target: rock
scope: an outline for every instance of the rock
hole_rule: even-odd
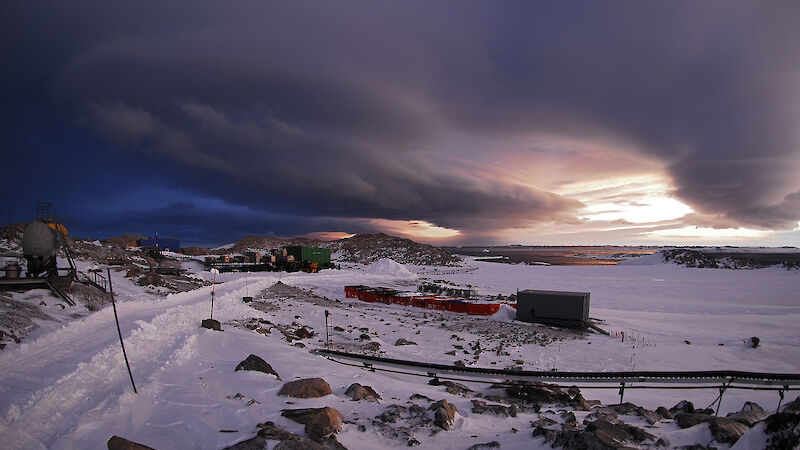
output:
[[[452,350],[444,353],[447,355],[451,355],[452,356],[456,355],[456,350]]]
[[[600,419],[592,423],[588,424],[586,430],[591,432],[605,445],[612,448],[617,448],[624,447],[626,442],[633,441],[633,436],[620,426],[603,419]]]
[[[466,367],[466,365],[463,360],[459,360],[454,362],[454,366],[459,367]]]
[[[326,395],[333,394],[329,385],[323,378],[311,378],[288,382],[283,385],[277,395],[299,398],[311,398],[322,397]]]
[[[430,398],[421,394],[418,393],[414,393],[410,398],[410,400],[419,400],[424,401],[431,402],[434,401]]]
[[[472,412],[478,414],[482,414],[489,412],[502,417],[516,417],[520,409],[514,405],[510,406],[491,404],[487,404],[486,402],[478,400],[472,400],[473,407],[472,408]]]
[[[262,450],[267,448],[267,440],[264,438],[257,435],[253,437],[237,443],[231,446],[223,448],[223,450]]]
[[[729,413],[726,417],[752,427],[756,423],[765,419],[770,415],[766,412],[757,403],[751,402],[746,402],[741,410],[735,413]]]
[[[310,331],[304,326],[294,331],[293,335],[294,334],[299,339],[303,339],[312,337],[316,334],[314,332]]]
[[[323,437],[341,430],[344,418],[338,410],[330,407],[325,407],[321,408],[314,408],[292,409],[282,410],[281,415],[291,420],[305,425],[305,431],[313,441],[320,441]]]
[[[685,400],[683,400],[668,410],[674,417],[677,412],[690,413],[694,413],[695,409],[692,402]]]
[[[122,438],[118,436],[114,435],[107,442],[107,446],[108,450],[155,450],[150,447]]]
[[[522,400],[526,402],[541,404],[542,403],[556,403],[566,405],[572,404],[573,400],[567,393],[563,392],[559,386],[552,384],[547,384],[540,382],[519,382],[506,387],[506,391],[509,396]]]
[[[421,444],[417,439],[413,438],[412,438],[408,440],[407,445],[409,447],[421,445]]]
[[[281,441],[272,449],[285,450],[326,450],[325,446],[282,429],[271,422],[265,422],[256,426],[260,429],[256,436],[226,448],[223,450],[262,450],[267,448],[267,441]]]
[[[449,430],[454,421],[455,415],[458,411],[456,407],[443,399],[432,404],[428,409],[434,411],[434,424],[445,430]]]
[[[754,336],[755,337],[751,337],[751,344],[752,348],[756,348],[759,346],[760,340],[759,338]]]
[[[335,326],[333,327],[334,331],[343,332],[346,330],[342,327],[338,326]]]
[[[327,450],[327,447],[311,440],[302,438],[295,440],[288,440],[282,441],[271,450]],[[263,448],[267,448],[266,446]]]
[[[302,342],[298,342],[294,344],[295,347],[300,348],[305,348],[305,344],[301,343]]]
[[[154,271],[146,271],[136,282],[137,285],[142,286],[152,286],[157,287],[159,286],[164,287],[168,286],[162,276]]]
[[[540,417],[539,419],[533,422],[531,422],[531,426],[537,428],[535,427],[545,428],[553,426],[557,424],[558,423],[554,420],[546,417]]]
[[[371,342],[362,347],[366,350],[376,352],[380,350],[380,343],[376,342]]]
[[[403,338],[401,338],[397,340],[394,345],[396,346],[411,345],[418,345],[414,342],[410,341]]]
[[[666,419],[672,419],[673,417],[672,413],[663,406],[660,406],[654,411],[662,417]]]
[[[702,414],[690,413],[680,413],[675,416],[675,420],[680,428],[688,428],[703,423],[709,423],[711,431],[717,441],[721,443],[727,443],[732,444],[736,442],[742,434],[749,430],[749,426],[731,419]]]
[[[281,378],[271,365],[257,355],[251,354],[245,359],[236,366],[235,371],[245,370],[250,371],[259,371],[264,373],[274,375],[279,381]]]
[[[359,401],[363,399],[374,402],[378,402],[378,400],[381,399],[380,395],[370,386],[363,386],[358,383],[352,383],[348,388],[344,394],[348,396],[354,401]]]
[[[388,406],[386,410],[378,416],[375,417],[381,422],[386,423],[396,423],[401,417],[402,413],[408,409],[401,405],[393,404]]]
[[[494,448],[500,448],[501,444],[497,441],[493,441],[486,443],[476,444],[468,448],[467,450],[476,450]]]
[[[206,319],[202,320],[201,325],[203,328],[212,329],[212,330],[221,331],[221,325],[219,321],[212,319]]]
[[[433,378],[427,383],[434,386],[438,386],[442,385],[446,386],[446,391],[451,394],[456,395],[465,395],[474,392],[470,389],[462,384],[449,381],[442,381],[437,378]]]
[[[765,421],[766,425],[765,432],[769,439],[768,449],[795,449],[800,448],[800,396],[797,399],[788,405],[779,413],[769,416]]]
[[[613,404],[598,408],[594,408],[595,411],[605,413],[614,413],[624,415],[636,415],[645,418],[651,425],[663,420],[664,416],[654,411],[648,410],[642,407],[629,402],[626,402],[621,404]]]
[[[372,338],[367,334],[363,333],[359,336],[359,340],[364,341],[368,341]]]

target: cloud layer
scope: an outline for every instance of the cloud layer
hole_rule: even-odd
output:
[[[361,219],[418,220],[476,235],[545,223],[578,223],[583,203],[557,189],[560,184],[657,168],[671,179],[676,196],[706,222],[773,230],[795,229],[800,218],[800,136],[795,125],[800,117],[800,5],[790,2],[769,4],[680,2],[662,5],[636,3],[545,5],[523,3],[237,2],[233,4],[140,2],[131,7],[113,7],[97,0],[66,4],[59,2],[5,6],[3,39],[9,46],[3,71],[6,119],[29,98],[61,112],[56,119],[89,142],[85,152],[105,155],[112,149],[111,173],[156,165],[169,166],[169,170],[150,173],[165,185],[263,213],[334,222]],[[6,145],[20,145],[21,137],[8,133]],[[33,111],[17,120],[46,120]]]

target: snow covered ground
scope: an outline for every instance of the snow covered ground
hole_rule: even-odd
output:
[[[470,399],[444,392],[443,387],[426,385],[427,379],[369,371],[337,364],[308,352],[324,343],[324,309],[332,311],[331,324],[345,331],[331,331],[334,348],[357,348],[364,333],[390,357],[452,364],[457,359],[475,367],[503,367],[519,365],[528,370],[740,370],[800,373],[800,272],[774,268],[743,271],[687,268],[639,258],[636,265],[604,266],[533,266],[470,262],[464,268],[348,264],[346,269],[315,274],[219,274],[213,316],[223,323],[223,333],[200,328],[201,320],[209,317],[211,286],[165,297],[129,282],[122,273],[112,273],[122,331],[139,394],[133,393],[125,370],[111,307],[48,329],[0,352],[0,439],[3,448],[104,448],[109,437],[115,434],[155,448],[220,449],[255,435],[258,423],[270,421],[302,436],[304,427],[280,416],[282,408],[331,406],[341,411],[347,421],[337,439],[348,448],[406,447],[408,441],[394,439],[367,425],[391,403],[406,404],[413,393],[450,401],[459,408],[454,430],[432,434],[427,428],[416,432],[422,448],[463,448],[495,440],[505,448],[550,448],[541,438],[532,439],[530,423],[540,415],[524,413],[515,418],[472,413]],[[591,314],[616,336],[590,335],[581,337],[540,326],[384,305],[366,304],[344,298],[343,286],[351,284],[394,286],[413,291],[421,278],[474,286],[482,294],[512,294],[518,289],[546,289],[591,292]],[[630,391],[626,391],[625,399],[651,409],[689,399],[702,409],[715,399],[717,391]],[[244,295],[254,296],[278,281],[341,302],[322,307],[292,297],[264,299],[266,313],[241,302]],[[317,333],[299,348],[275,330],[265,336],[232,323],[257,317],[282,326],[303,325]],[[284,381],[320,376],[329,382],[335,395],[312,399],[298,399],[276,396]],[[712,441],[708,426],[681,430],[671,423],[650,431],[666,438],[674,446]],[[756,401],[768,410],[777,407],[778,397],[774,392],[728,391],[719,412],[738,411],[746,400]],[[343,392],[353,381],[374,387],[383,398],[380,404],[350,401]],[[251,352],[267,360],[284,380],[260,373],[233,370]],[[584,397],[610,403],[618,402],[616,390],[584,390]],[[478,341],[484,350],[477,359],[468,346]],[[419,345],[393,346],[400,337]],[[761,339],[758,349],[748,345],[752,335]],[[446,354],[460,344],[468,353]],[[492,350],[505,341],[506,354]],[[487,390],[486,386],[467,384],[475,390]],[[576,413],[579,422],[587,413]],[[551,337],[542,345],[542,335]]]

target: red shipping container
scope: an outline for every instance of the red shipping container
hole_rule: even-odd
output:
[[[492,315],[490,306],[494,304],[489,304],[481,303],[483,304],[475,303],[469,303],[467,310],[467,314],[472,315]]]
[[[460,301],[449,301],[448,304],[448,311],[454,312],[457,313],[467,313],[467,307],[468,303]]]
[[[423,297],[413,297],[412,296],[411,301],[412,306],[419,308],[426,308],[427,300],[427,298]]]

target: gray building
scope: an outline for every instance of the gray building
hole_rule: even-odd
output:
[[[517,311],[516,320],[534,323],[539,323],[573,327],[582,327],[588,322],[589,314],[590,294],[582,292],[549,291],[537,290],[525,290],[519,292],[517,298]]]

